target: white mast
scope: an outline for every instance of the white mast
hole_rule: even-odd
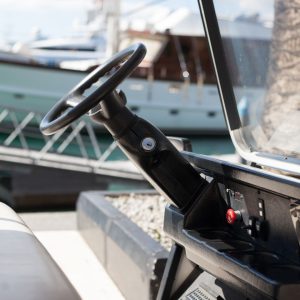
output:
[[[118,48],[119,44],[119,29],[120,7],[120,0],[103,0],[102,5],[105,18],[107,26],[107,44],[106,53],[109,58],[111,56],[119,50]]]

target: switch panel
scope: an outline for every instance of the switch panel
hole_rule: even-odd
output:
[[[258,208],[259,218],[263,220],[265,220],[265,211],[264,200],[260,198],[258,198]]]

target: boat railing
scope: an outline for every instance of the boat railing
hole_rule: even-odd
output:
[[[89,118],[84,118],[74,123],[69,127],[59,131],[50,137],[42,135],[39,129],[39,124],[43,116],[40,112],[36,112],[2,106],[0,109],[0,160],[30,164],[48,167],[52,167],[66,169],[83,172],[104,173],[109,176],[142,178],[138,171],[132,166],[128,162],[117,147],[117,143],[107,135],[100,134],[99,129],[93,125]]]

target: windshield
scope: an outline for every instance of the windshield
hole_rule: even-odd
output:
[[[215,0],[214,3],[230,78],[242,126],[238,131],[240,139],[236,143],[246,143],[248,152],[270,153],[276,157],[282,156],[286,159],[291,159],[299,165],[300,153],[300,61],[299,17],[300,5],[297,1],[277,0],[254,0],[232,1]]]

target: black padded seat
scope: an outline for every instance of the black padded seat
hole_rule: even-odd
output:
[[[65,300],[72,299],[80,299],[76,291],[51,257],[45,249],[29,229],[13,210],[3,203],[0,203],[0,299],[11,300],[26,299],[35,300],[50,300],[61,299]]]

